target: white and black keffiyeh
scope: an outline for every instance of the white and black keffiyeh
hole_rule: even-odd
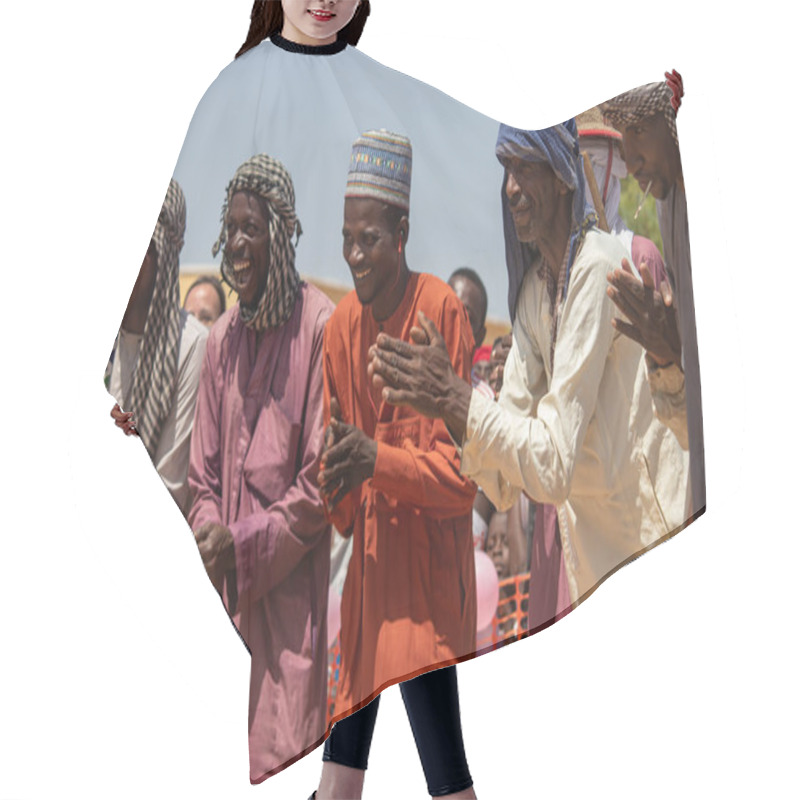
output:
[[[269,241],[269,269],[265,291],[255,307],[250,308],[240,303],[240,314],[245,325],[259,332],[269,328],[277,328],[287,321],[293,312],[300,281],[295,265],[295,246],[291,241],[295,232],[298,241],[303,230],[295,212],[295,195],[291,176],[281,163],[265,154],[257,154],[241,165],[228,185],[221,215],[221,232],[212,249],[213,257],[223,250],[222,275],[227,284],[234,286],[231,276],[232,265],[225,249],[227,242],[226,216],[234,194],[240,191],[246,191],[264,200],[268,217]]]
[[[678,146],[678,139],[676,121],[676,114],[672,106],[673,89],[664,81],[648,84],[621,94],[601,106],[605,121],[621,131],[647,117],[662,113],[666,119],[673,140]]]
[[[183,191],[177,182],[172,178],[152,238],[156,252],[156,278],[133,380],[130,405],[133,412],[137,430],[151,458],[155,456],[163,424],[172,406],[180,333],[179,272],[179,255],[183,245],[186,222],[186,206]]]

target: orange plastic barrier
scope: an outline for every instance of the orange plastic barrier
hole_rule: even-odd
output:
[[[490,634],[479,638],[477,645],[478,649],[514,640],[527,632],[530,573],[525,573],[499,581],[499,600],[497,609],[491,623],[487,628]],[[340,636],[338,636],[329,651],[328,660],[328,722],[332,716],[340,674],[341,658]]]
[[[519,635],[527,632],[530,573],[525,573],[499,581],[499,601],[491,627],[493,644],[498,644],[512,638],[519,638]]]

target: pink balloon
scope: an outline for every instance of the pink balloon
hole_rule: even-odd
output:
[[[477,599],[477,621],[476,630],[480,631],[490,624],[496,612],[499,600],[499,582],[494,564],[489,556],[483,551],[475,550],[475,564]]]
[[[327,619],[327,636],[329,649],[333,646],[339,633],[341,625],[341,597],[335,587],[331,586],[329,589]]]

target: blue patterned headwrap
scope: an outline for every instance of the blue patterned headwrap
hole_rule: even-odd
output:
[[[580,162],[576,123],[574,119],[542,130],[520,130],[501,123],[496,146],[496,157],[505,168],[508,159],[517,158],[532,162],[543,162],[549,164],[556,174],[573,192],[572,216],[570,228],[569,253],[564,292],[566,296],[570,272],[581,241],[587,230],[596,223],[596,216],[586,200],[584,178]],[[507,177],[506,171],[501,192],[507,265],[509,276],[509,310],[512,322],[515,318],[517,299],[525,271],[531,264],[536,254],[536,247],[528,243],[522,243],[518,240],[505,189]]]

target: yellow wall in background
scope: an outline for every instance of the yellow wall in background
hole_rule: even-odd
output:
[[[338,303],[352,288],[325,283],[314,279],[304,278],[310,283],[322,290],[334,303]],[[506,322],[488,319],[486,323],[487,333],[484,344],[491,345],[498,336],[504,335],[510,331],[510,325]],[[183,303],[188,288],[202,273],[180,272],[180,293],[181,303]],[[228,286],[223,284],[228,307],[236,302],[236,296]]]

